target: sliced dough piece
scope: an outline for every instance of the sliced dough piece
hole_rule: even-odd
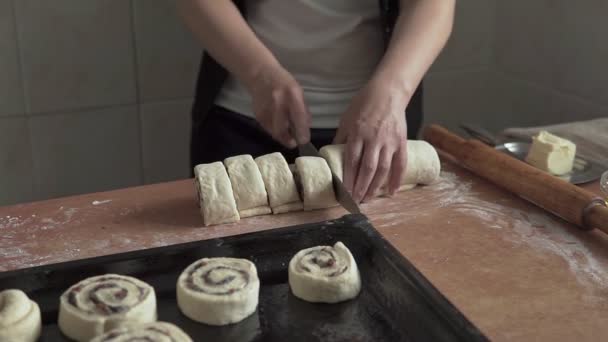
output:
[[[239,322],[254,313],[257,307],[260,285],[255,265],[250,260],[234,258],[203,258],[191,264],[182,272],[177,282],[177,300],[179,308],[185,315],[193,320],[211,325],[224,325]]]
[[[69,338],[79,341],[88,341],[96,336],[117,328],[130,324],[137,324],[154,322],[157,318],[156,299],[154,290],[150,285],[135,278],[114,274],[106,274],[85,279],[74,285],[64,292],[60,298],[60,303],[58,323],[61,330]]]
[[[409,190],[419,184],[431,184],[435,182],[439,179],[441,167],[439,158],[437,153],[433,146],[426,141],[418,140],[408,140],[407,146],[408,158],[406,170],[401,179],[399,191]],[[328,145],[321,148],[319,152],[321,156],[325,158],[332,171],[338,177],[342,180],[343,174],[343,165],[344,144]],[[381,186],[380,195],[386,194],[386,185]]]
[[[317,246],[299,251],[290,261],[288,271],[289,283],[293,293],[297,297],[310,302],[335,303],[352,299],[359,294],[361,287],[361,280],[356,262],[349,250],[342,242],[338,242],[332,246]]]
[[[320,157],[306,156],[297,158],[295,163],[301,186],[301,191],[304,204],[304,210],[311,210],[327,208],[339,205],[336,199],[334,191],[331,171],[326,161]]]
[[[30,300],[26,294],[22,291],[17,289],[9,289],[0,292],[0,341],[8,341],[33,342],[38,340],[41,332],[41,315],[39,307],[34,301]]]
[[[224,160],[227,172],[229,176],[237,207],[241,218],[259,215],[270,214],[272,210],[268,204],[268,196],[265,188],[263,179],[258,167],[251,155],[241,155],[228,158]]]
[[[203,218],[205,226],[217,224],[237,222],[240,218],[237,208],[230,180],[224,166],[220,161],[208,164],[200,164],[195,167],[195,181],[199,198],[199,203],[201,214]]]
[[[152,323],[137,325],[132,325],[112,330],[102,335],[96,337],[90,342],[112,342],[135,341],[162,342],[192,342],[192,339],[183,331],[180,328],[173,324],[165,322],[156,322]]]
[[[259,168],[268,194],[269,203],[273,213],[276,214],[292,211],[302,210],[303,206],[299,196],[293,175],[285,159],[281,153],[277,152],[265,155],[256,158],[255,161]]]

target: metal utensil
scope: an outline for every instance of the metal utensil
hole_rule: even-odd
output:
[[[467,132],[470,136],[479,140],[491,146],[500,151],[508,154],[524,162],[532,143],[520,141],[513,141],[503,142],[494,135],[480,126],[473,124],[461,124],[460,127]],[[592,161],[576,156],[574,162],[573,169],[570,173],[556,177],[561,178],[573,184],[582,184],[597,180],[601,175],[605,168]]]

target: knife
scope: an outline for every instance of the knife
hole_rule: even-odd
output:
[[[352,214],[361,214],[361,210],[356,202],[352,197],[338,176],[332,171],[332,180],[334,192],[337,200],[340,204],[345,209]],[[312,143],[309,142],[305,144],[298,145],[298,151],[300,156],[308,156],[321,157],[317,149]]]

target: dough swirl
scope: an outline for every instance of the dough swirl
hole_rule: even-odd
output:
[[[293,293],[297,297],[310,302],[336,303],[357,297],[361,287],[361,281],[357,265],[352,255],[346,246],[342,242],[338,242],[333,246],[317,246],[299,251],[291,260],[289,266],[289,283]]]
[[[179,307],[186,316],[196,321],[212,325],[223,325],[238,322],[255,312],[258,303],[259,281],[255,265],[246,259],[228,258],[205,258],[195,262],[186,268],[179,277],[177,284],[177,299]]]
[[[170,323],[164,322],[155,322],[146,324],[129,326],[112,330],[91,340],[91,342],[138,342],[142,341],[151,342],[192,342],[192,339],[178,327]]]
[[[73,339],[80,341],[87,341],[95,336],[129,323],[147,323],[156,321],[156,301],[154,289],[146,283],[132,277],[113,274],[107,274],[88,278],[74,285],[64,292],[60,299],[59,326],[63,333]]]
[[[15,341],[30,342],[37,341],[41,332],[41,315],[39,307],[34,301],[30,300],[23,291],[15,289],[9,289],[0,292],[0,341]]]

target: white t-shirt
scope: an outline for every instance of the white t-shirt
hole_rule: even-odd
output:
[[[380,60],[383,52],[383,38],[378,0],[247,0],[247,21],[260,40],[269,48],[281,64],[296,78],[303,90],[306,103],[312,115],[312,128],[337,128],[342,113],[348,108],[352,98],[369,79]],[[252,100],[247,90],[234,77],[229,77],[222,89],[215,103],[236,112],[253,117]]]

